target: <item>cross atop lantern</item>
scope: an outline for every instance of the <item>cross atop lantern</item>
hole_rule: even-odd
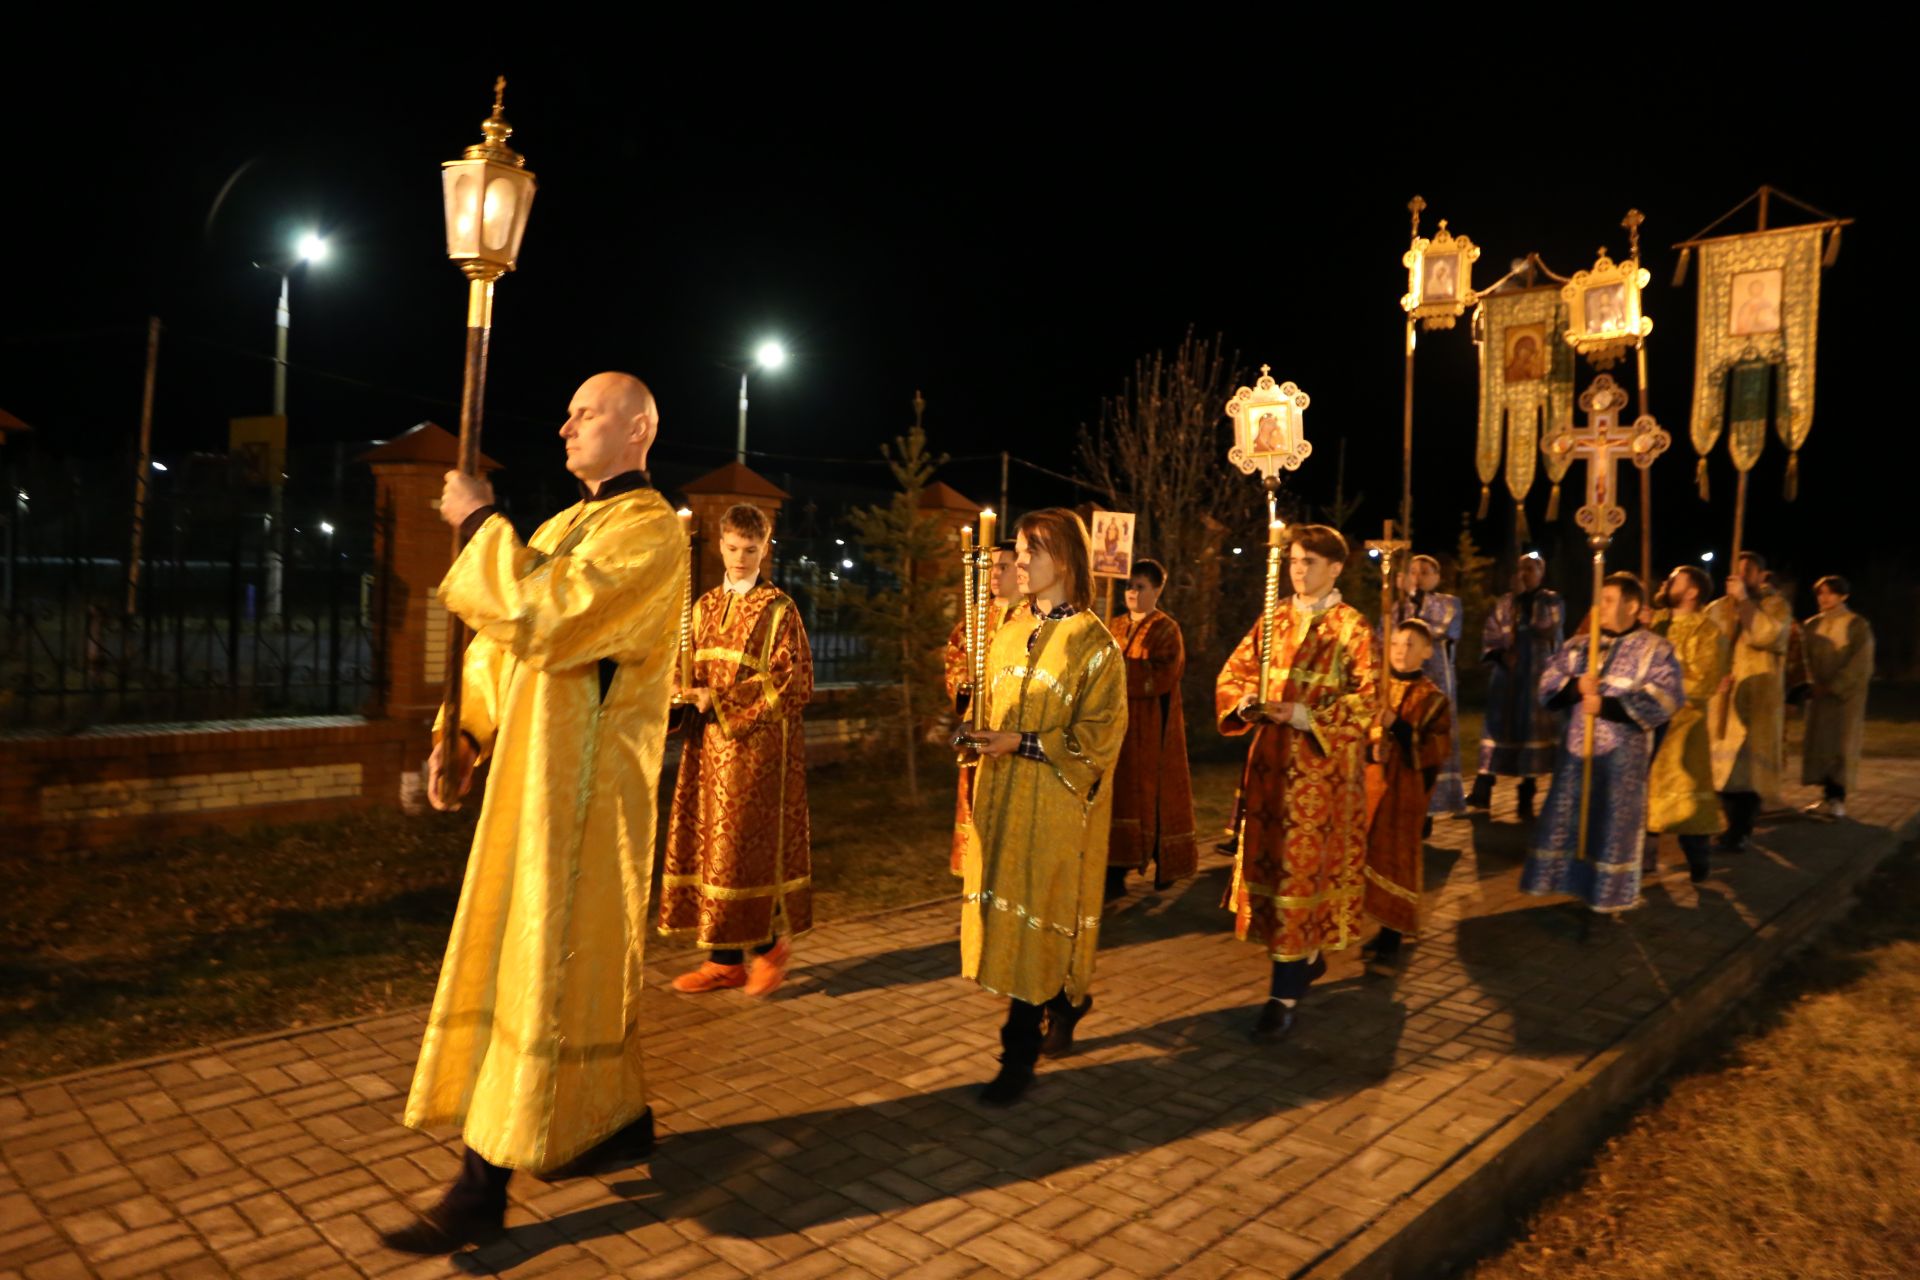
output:
[[[1270,376],[1270,366],[1261,365],[1261,376],[1253,387],[1241,386],[1224,409],[1234,424],[1234,442],[1227,459],[1248,476],[1259,472],[1270,490],[1278,485],[1280,471],[1295,471],[1313,450],[1304,433],[1304,415],[1311,398],[1292,382],[1278,383]]]
[[[534,174],[526,168],[524,158],[506,144],[513,130],[502,115],[505,76],[497,78],[493,113],[482,124],[483,141],[466,148],[461,158],[443,163],[443,189],[448,257],[461,265],[470,278],[492,280],[514,269],[536,187]]]

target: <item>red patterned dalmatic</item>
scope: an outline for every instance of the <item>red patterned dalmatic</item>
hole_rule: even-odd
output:
[[[1109,620],[1109,627],[1126,656],[1128,696],[1127,733],[1113,778],[1113,808],[1108,865],[1144,871],[1149,860],[1156,860],[1155,881],[1166,883],[1192,875],[1197,869],[1192,791],[1181,697],[1181,682],[1184,671],[1184,638],[1176,621],[1157,610],[1137,623],[1125,611]]]
[[[802,714],[812,695],[811,651],[793,599],[763,580],[743,596],[718,586],[696,601],[693,622],[693,686],[713,689],[713,712],[690,718],[674,792],[663,873],[659,932],[691,938],[702,948],[740,948],[802,933],[811,927],[810,845]]]
[[[952,629],[944,651],[944,675],[946,692],[955,716],[964,719],[970,711],[970,673],[963,620]],[[972,793],[976,772],[974,768],[961,768],[959,772],[954,826],[950,849],[950,871],[957,876],[962,874],[961,860],[967,833],[972,824]],[[992,604],[988,607],[983,647],[990,650],[992,639],[999,629],[1015,612],[1027,608],[1022,600],[1008,605]]]
[[[1317,614],[1295,597],[1279,606],[1270,701],[1305,704],[1309,727],[1243,722],[1233,712],[1241,697],[1259,693],[1258,622],[1222,668],[1215,687],[1219,729],[1229,737],[1254,732],[1243,781],[1245,810],[1233,883],[1224,906],[1235,912],[1237,937],[1262,944],[1276,962],[1307,958],[1317,951],[1345,949],[1359,935],[1367,832],[1362,748],[1375,710],[1374,641],[1370,623],[1359,611],[1339,601],[1337,591]]]
[[[1408,936],[1417,932],[1424,879],[1423,831],[1433,782],[1452,754],[1452,707],[1445,693],[1424,673],[1412,680],[1389,677],[1388,705],[1403,731],[1387,731],[1380,740],[1382,762],[1368,764],[1366,774],[1368,835],[1363,912],[1385,926]]]

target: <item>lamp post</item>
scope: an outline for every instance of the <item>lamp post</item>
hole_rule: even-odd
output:
[[[737,462],[745,466],[746,452],[748,401],[748,379],[750,368],[756,366],[769,372],[778,370],[787,362],[788,356],[784,346],[776,340],[769,340],[761,343],[755,352],[754,366],[740,369],[740,382],[738,412]]]
[[[279,420],[281,436],[281,457],[276,460],[270,447],[268,453],[269,512],[267,519],[268,544],[266,549],[267,573],[265,610],[267,618],[281,617],[284,585],[284,562],[282,526],[284,522],[284,466],[286,443],[286,401],[290,315],[290,281],[293,271],[304,263],[316,263],[327,258],[329,247],[325,238],[310,230],[299,237],[290,256],[268,269],[277,271],[280,286],[275,315],[275,358],[272,414]],[[153,343],[157,344],[157,322]]]
[[[443,164],[443,194],[448,258],[460,266],[469,283],[464,377],[456,465],[463,474],[474,475],[478,469],[494,282],[515,267],[536,184],[522,157],[506,144],[513,130],[502,115],[505,77],[496,79],[493,113],[482,124],[483,141],[466,148],[460,158]],[[462,658],[468,637],[463,624],[450,614],[445,701],[440,735],[442,795],[452,800],[458,793]],[[452,552],[456,559],[462,548],[459,533],[454,531]]]

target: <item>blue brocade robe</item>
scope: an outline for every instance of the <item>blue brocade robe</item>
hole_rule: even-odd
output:
[[[1565,609],[1563,599],[1553,590],[1543,588],[1521,595],[1509,593],[1498,598],[1484,625],[1482,660],[1492,666],[1478,772],[1500,776],[1529,776],[1551,772],[1565,717],[1562,712],[1542,706],[1534,695],[1541,671],[1564,641]]]
[[[1397,602],[1395,623],[1414,616],[1428,624],[1437,642],[1432,653],[1423,666],[1424,673],[1445,695],[1451,708],[1459,706],[1455,653],[1462,635],[1462,604],[1459,597],[1439,592],[1425,592]],[[1456,717],[1450,722],[1449,745],[1432,788],[1427,811],[1434,814],[1454,814],[1466,808],[1460,764],[1458,721]]]
[[[1584,634],[1564,644],[1541,675],[1537,695],[1542,706],[1573,704],[1550,792],[1521,880],[1522,890],[1534,894],[1573,894],[1599,912],[1623,911],[1638,905],[1648,800],[1648,778],[1654,732],[1685,703],[1683,671],[1668,640],[1638,626],[1618,637],[1602,634],[1599,688],[1604,707],[1594,726],[1593,798],[1589,807],[1587,858],[1578,858],[1578,832],[1584,764],[1584,713],[1579,709],[1577,679],[1587,669],[1588,639]]]

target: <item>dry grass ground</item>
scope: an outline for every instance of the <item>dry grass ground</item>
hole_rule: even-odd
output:
[[[1610,1280],[1790,1278],[1794,1280],[1857,1280],[1920,1276],[1920,953],[1920,846],[1909,845],[1866,886],[1850,918],[1757,993],[1707,1055],[1682,1067],[1576,1178],[1537,1209],[1505,1250],[1470,1269],[1470,1280]]]

